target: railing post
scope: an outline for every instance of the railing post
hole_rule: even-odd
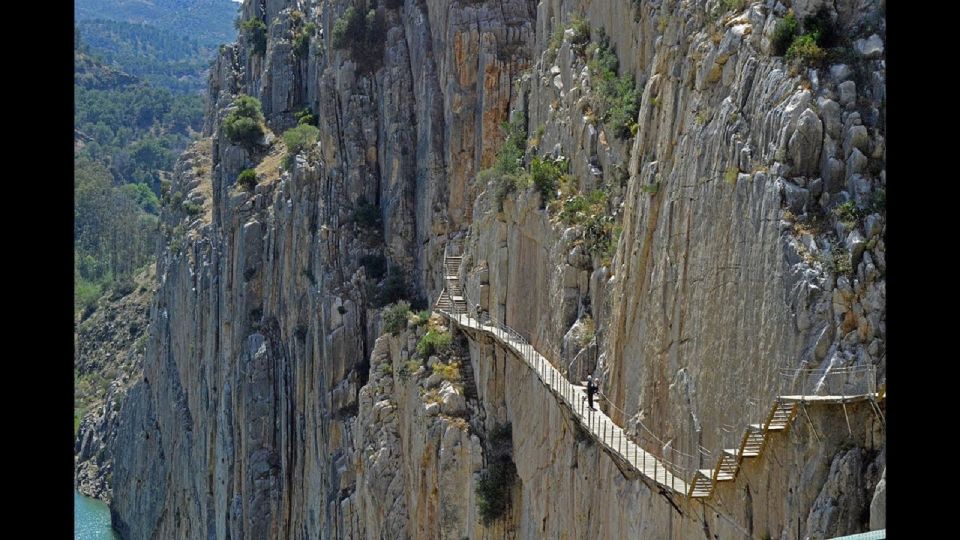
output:
[[[676,452],[675,448],[671,447],[672,449],[671,456],[674,464],[673,471],[671,478],[671,486],[674,491],[676,491],[676,487],[675,483],[676,479],[676,473],[677,469],[676,464]]]

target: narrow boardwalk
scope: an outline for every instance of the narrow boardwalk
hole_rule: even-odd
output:
[[[760,456],[771,433],[785,431],[800,409],[798,405],[808,402],[843,403],[876,398],[875,392],[842,396],[786,395],[777,397],[763,423],[748,425],[738,447],[721,451],[715,468],[690,471],[657,457],[641,448],[600,409],[591,410],[587,404],[585,386],[571,382],[516,331],[505,325],[485,317],[482,321],[469,315],[458,273],[462,258],[458,245],[457,255],[445,254],[444,269],[446,288],[441,292],[434,309],[463,329],[491,336],[523,361],[530,368],[557,399],[572,411],[584,430],[619,462],[624,464],[646,478],[675,493],[693,498],[711,497],[718,482],[734,480],[744,459]]]

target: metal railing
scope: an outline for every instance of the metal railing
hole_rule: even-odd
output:
[[[863,366],[839,367],[829,367],[821,369],[795,368],[781,368],[778,378],[779,396],[797,396],[801,397],[828,396],[836,396],[841,398],[871,396],[877,394],[876,377],[876,366],[871,365]]]
[[[444,258],[453,257],[463,257],[465,237],[461,236],[459,237],[449,239],[444,248]]]

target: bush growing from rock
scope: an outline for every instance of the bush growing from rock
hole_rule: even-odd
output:
[[[283,133],[283,139],[289,154],[296,154],[300,152],[304,149],[310,147],[316,143],[319,137],[319,129],[309,124],[301,124],[293,128],[289,129]]]
[[[381,307],[400,300],[406,298],[407,294],[406,284],[402,270],[396,266],[389,269],[387,277],[376,291],[373,300],[375,307]]]
[[[359,260],[360,265],[364,267],[367,277],[371,279],[378,280],[382,278],[386,271],[386,260],[384,256],[379,254],[362,255]]]
[[[529,169],[533,184],[541,192],[541,201],[543,205],[556,198],[557,189],[560,179],[568,170],[568,163],[566,159],[551,160],[534,157],[531,161]]]
[[[355,7],[351,5],[335,23],[331,35],[331,42],[334,48],[348,50],[353,61],[368,71],[374,71],[381,64],[385,46],[385,23],[382,15],[372,8],[365,15]]]
[[[592,57],[588,63],[591,74],[594,80],[596,109],[600,112],[600,119],[619,139],[627,139],[633,136],[633,127],[636,123],[640,104],[641,92],[631,75],[617,76],[619,61],[609,42],[608,38],[601,30],[597,43],[589,48],[589,53]]]
[[[771,40],[772,51],[775,56],[781,56],[786,53],[788,48],[795,38],[798,28],[797,21],[792,11],[785,17],[776,23]]]
[[[395,335],[406,329],[407,321],[410,305],[408,302],[401,300],[386,308],[383,313],[383,317],[384,331]]]
[[[509,193],[528,187],[530,183],[530,179],[523,169],[523,159],[525,152],[527,135],[525,125],[526,121],[524,115],[517,115],[514,120],[503,124],[502,128],[506,134],[506,138],[497,152],[493,166],[480,172],[477,179],[483,184],[494,182],[496,199],[499,210],[502,210],[503,201]]]
[[[361,196],[358,200],[357,205],[353,213],[353,219],[355,223],[362,228],[374,230],[379,229],[381,222],[380,208],[373,204],[369,203],[365,197]]]
[[[486,526],[503,516],[510,504],[510,495],[516,480],[516,467],[512,459],[512,431],[510,423],[496,426],[490,430],[487,440],[488,464],[481,473],[477,484],[476,491],[479,514]]]
[[[234,104],[236,108],[227,115],[223,122],[224,133],[233,144],[243,144],[248,146],[257,143],[263,136],[264,130],[262,125],[264,121],[261,104],[256,98],[245,95],[240,95],[235,99]]]
[[[796,38],[789,47],[786,53],[787,60],[799,60],[808,65],[814,65],[822,61],[825,56],[825,52],[817,43],[817,34],[805,34]]]
[[[237,184],[247,191],[253,192],[258,182],[256,173],[254,169],[245,169],[238,175]]]
[[[245,21],[241,24],[241,31],[246,40],[251,44],[252,51],[256,54],[261,55],[265,54],[267,39],[267,29],[264,22],[257,18],[252,18]]]
[[[448,351],[452,344],[452,337],[450,333],[431,329],[421,338],[416,347],[417,354],[424,358],[436,354],[442,354]]]

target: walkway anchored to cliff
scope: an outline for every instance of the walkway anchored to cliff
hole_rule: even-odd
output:
[[[554,396],[572,412],[587,433],[621,464],[672,492],[692,498],[708,498],[713,494],[718,483],[735,480],[744,460],[760,457],[772,434],[786,431],[790,424],[807,403],[817,402],[842,405],[846,415],[846,403],[869,400],[877,414],[883,417],[875,401],[884,398],[883,392],[877,394],[874,367],[834,370],[841,374],[852,373],[867,383],[848,393],[849,383],[844,383],[839,394],[806,393],[803,388],[776,397],[764,421],[747,427],[737,447],[721,450],[714,468],[693,470],[646,451],[628,437],[625,431],[600,409],[592,410],[587,406],[585,386],[570,381],[515,330],[482,314],[477,319],[469,313],[459,277],[459,269],[462,262],[462,243],[451,243],[445,253],[444,266],[445,287],[434,306],[435,310],[463,329],[481,332],[492,337],[521,359],[538,377]],[[793,381],[798,380],[798,370],[792,370]]]

